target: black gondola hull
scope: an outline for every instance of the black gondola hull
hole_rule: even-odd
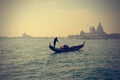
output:
[[[67,48],[55,48],[51,45],[49,45],[49,48],[56,53],[67,52],[75,51],[79,50],[84,47],[85,41],[84,42],[82,45],[74,46]]]

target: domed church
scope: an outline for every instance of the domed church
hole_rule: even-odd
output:
[[[97,28],[97,31],[96,32],[100,34],[105,34],[104,30],[100,22],[99,23],[99,24]]]
[[[83,34],[81,31],[80,36],[80,38],[89,39],[99,39],[106,38],[107,37],[107,33],[105,33],[103,28],[100,22],[99,23],[97,29],[95,29],[93,25],[93,27],[90,26],[89,31],[91,32],[87,33],[84,32]]]
[[[99,21],[98,28],[97,26],[96,30],[94,26],[91,27],[90,25],[89,32],[87,33],[83,31],[81,31],[79,35],[70,35],[67,37],[72,38],[86,39],[106,39],[104,40],[111,39],[120,39],[120,34],[118,33],[114,33],[108,34],[104,31],[103,27]]]

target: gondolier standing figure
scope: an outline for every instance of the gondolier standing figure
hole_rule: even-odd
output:
[[[54,49],[56,45],[56,42],[58,42],[58,38],[56,38],[58,37],[54,38]]]

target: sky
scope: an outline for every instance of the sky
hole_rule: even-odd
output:
[[[65,37],[69,35],[80,34],[81,29],[82,30],[86,32],[89,32],[89,28],[90,26],[94,26],[96,29],[100,21],[106,33],[119,33],[120,31],[120,0],[0,0],[0,36],[8,36],[12,37],[17,36],[22,36],[23,33],[26,33],[32,36],[37,37],[54,37],[56,36]]]

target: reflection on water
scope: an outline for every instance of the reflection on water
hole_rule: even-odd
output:
[[[119,46],[120,40],[106,40],[108,41],[102,40],[86,40],[86,44],[84,48],[82,50],[73,52],[69,52],[58,54],[52,54],[55,52],[53,52],[48,48],[49,42],[50,42],[54,39],[50,38],[46,39],[45,38],[42,38],[38,39],[6,39],[1,42],[0,43],[0,80],[47,80],[120,80],[120,76],[119,78],[120,72],[120,60],[119,56],[120,56],[119,52],[120,44]],[[61,45],[66,43],[67,44],[71,46],[74,45],[80,44],[84,41],[82,40],[70,39],[64,38],[60,38]],[[57,46],[58,47],[59,47],[58,43]]]

